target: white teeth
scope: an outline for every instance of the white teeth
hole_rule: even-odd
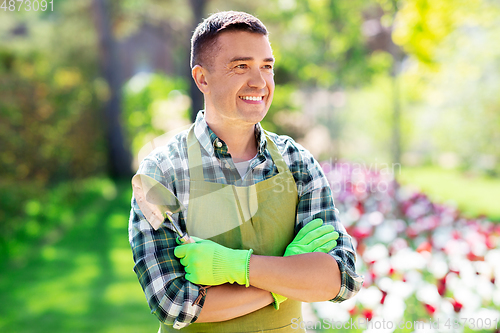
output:
[[[256,101],[260,101],[264,98],[262,97],[246,96],[241,96],[240,98],[244,100]]]

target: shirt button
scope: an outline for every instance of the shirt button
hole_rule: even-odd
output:
[[[221,148],[223,146],[222,142],[221,142],[217,140],[216,142],[216,146],[219,148]]]
[[[225,163],[225,167],[229,169],[230,168],[230,164],[229,163]]]

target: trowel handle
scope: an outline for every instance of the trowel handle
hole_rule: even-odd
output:
[[[174,229],[178,236],[177,235],[177,239],[181,244],[185,244],[194,243],[196,242],[189,236],[187,232],[183,232],[177,225],[175,221],[173,220],[171,216],[171,212],[165,212],[165,216],[166,220],[168,220]]]
[[[182,237],[178,237],[179,242],[182,244],[196,243],[195,242],[195,240],[190,237],[186,232]]]

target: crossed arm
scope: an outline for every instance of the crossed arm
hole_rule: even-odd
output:
[[[230,319],[244,315],[266,306],[274,301],[271,292],[276,295],[276,308],[285,297],[308,302],[333,299],[339,293],[341,281],[338,265],[334,258],[326,254],[336,246],[339,235],[331,225],[323,225],[322,219],[315,219],[302,228],[285,250],[283,257],[252,255],[252,250],[234,250],[208,240],[195,238],[196,243],[182,245],[175,249],[175,254],[185,268],[186,273],[185,278],[193,283],[217,286],[208,289],[203,309],[197,321],[202,322],[210,322]],[[228,286],[227,282],[242,285],[251,286],[250,291]]]
[[[250,261],[250,288],[242,285],[226,284],[209,288],[207,294],[203,308],[196,322],[211,322],[229,320],[252,312],[271,304],[273,300],[270,291],[294,299],[307,302],[324,301],[332,299],[339,293],[341,281],[339,269],[336,260],[326,253],[316,252],[284,257],[275,257],[252,255]]]
[[[143,288],[153,313],[164,323],[172,323],[177,319],[180,323],[221,321],[241,316],[274,303],[270,291],[289,298],[308,302],[329,300],[341,302],[355,295],[361,286],[363,279],[356,274],[354,266],[355,255],[348,236],[340,225],[334,229],[342,231],[333,250],[327,253],[317,252],[300,254],[282,257],[272,257],[251,255],[249,265],[249,288],[243,285],[225,283],[209,288],[201,306],[191,306],[198,295],[198,287],[185,280],[184,267],[174,253],[177,248],[175,233],[164,227],[154,232],[147,222],[132,210],[130,228],[131,242],[135,263],[134,269]]]

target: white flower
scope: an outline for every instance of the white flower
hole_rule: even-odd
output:
[[[368,217],[368,221],[369,221],[371,225],[376,226],[380,225],[384,220],[384,217],[382,213],[378,211],[373,211],[375,212],[370,213]]]
[[[443,254],[441,253],[437,253],[432,256],[428,265],[428,269],[433,275],[436,279],[440,279],[444,277],[448,271],[449,270],[448,265]]]
[[[392,267],[397,271],[401,271],[420,270],[424,268],[426,264],[426,260],[421,254],[414,251],[408,248],[399,250],[395,255],[394,254],[391,258]]]
[[[482,297],[483,301],[489,302],[492,300],[492,296],[494,291],[494,286],[488,278],[484,276],[478,276],[477,281],[475,287],[477,291],[478,294]]]
[[[438,305],[441,299],[441,297],[438,292],[436,285],[425,282],[424,282],[421,288],[418,289],[416,295],[418,300],[424,303],[429,304],[434,306]]]
[[[453,239],[449,240],[445,247],[445,252],[450,255],[454,255],[455,254],[464,256],[468,254],[470,252],[470,248],[469,244],[465,241],[461,239],[455,240],[457,239]]]
[[[383,307],[383,318],[386,318],[386,320],[390,320],[394,322],[398,322],[403,318],[406,307],[404,300],[400,295],[393,293],[387,295]]]
[[[378,243],[380,244],[376,244],[371,247],[367,248],[363,254],[363,260],[368,263],[372,263],[371,262],[380,260],[384,258],[388,257],[388,251],[387,247],[382,244]]]
[[[500,305],[500,289],[498,288],[496,288],[493,293],[492,297],[494,305],[495,304],[498,308]]]
[[[446,247],[447,243],[452,239],[452,232],[453,230],[451,226],[442,226],[437,228],[436,228],[433,233],[432,238],[434,246],[438,249],[442,249]]]
[[[374,263],[373,268],[374,271],[377,276],[384,276],[388,275],[391,268],[391,264],[389,259],[387,258],[383,258],[379,260],[378,260]]]
[[[374,286],[370,286],[369,288],[363,289],[360,290],[357,296],[358,301],[365,307],[371,309],[373,309],[377,307],[380,303],[382,297],[382,293],[378,288]]]
[[[349,320],[350,316],[349,312],[338,303],[326,302],[318,302],[312,303],[312,307],[316,312],[317,316],[322,319],[326,319],[338,321],[345,322]]]
[[[481,307],[481,303],[482,301],[480,296],[466,287],[462,287],[464,288],[458,288],[454,291],[454,295],[457,301],[464,305],[463,306],[464,311],[474,311],[480,308]]]
[[[396,222],[392,220],[386,220],[376,227],[374,234],[374,238],[380,242],[388,244],[395,240],[398,232],[396,226]]]
[[[415,290],[416,288],[417,287],[412,284],[401,281],[395,281],[392,285],[390,292],[399,295],[403,298],[405,299],[409,297]]]

